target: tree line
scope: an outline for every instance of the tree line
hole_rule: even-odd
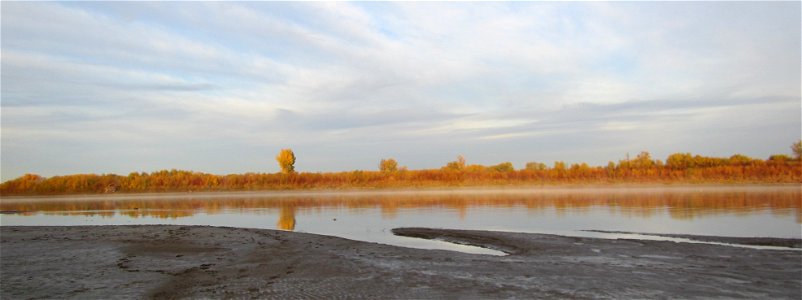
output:
[[[276,159],[282,171],[278,173],[254,173],[219,175],[182,170],[163,170],[149,173],[134,172],[124,176],[112,174],[78,174],[45,178],[35,174],[27,174],[0,184],[0,195],[104,193],[227,191],[260,190],[424,187],[455,186],[571,184],[636,183],[802,183],[802,141],[791,146],[796,157],[780,154],[771,156],[764,160],[737,154],[727,157],[712,157],[682,153],[671,154],[664,161],[653,159],[649,152],[642,152],[633,158],[626,158],[615,162],[611,161],[605,166],[591,166],[585,163],[568,163],[557,161],[550,165],[540,162],[528,162],[523,169],[515,169],[512,163],[504,162],[489,166],[468,163],[462,155],[438,169],[410,170],[402,166],[393,158],[381,159],[377,170],[359,170],[343,172],[296,172],[294,168],[296,158],[291,149],[282,149]]]

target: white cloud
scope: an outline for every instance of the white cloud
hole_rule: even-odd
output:
[[[530,153],[578,155],[576,159],[604,163],[623,149],[683,145],[682,151],[704,151],[721,147],[705,143],[705,136],[733,137],[742,119],[772,133],[753,137],[761,143],[739,144],[735,151],[761,156],[771,149],[782,151],[799,135],[800,63],[799,3],[696,3],[689,5],[658,3],[235,3],[3,3],[2,68],[3,180],[28,171],[65,173],[71,170],[28,170],[43,152],[30,149],[46,147],[63,157],[78,148],[101,147],[106,139],[119,144],[106,150],[125,156],[170,164],[159,153],[195,153],[185,162],[189,167],[227,172],[240,172],[253,162],[243,155],[293,145],[322,157],[326,148],[348,159],[308,158],[325,165],[307,167],[323,170],[373,168],[375,163],[344,152],[367,146],[378,155],[412,145],[421,153],[408,153],[409,166],[430,167],[470,148],[479,162],[505,155],[521,159]],[[92,162],[99,172],[140,168],[116,159]],[[124,147],[150,149],[142,157]],[[73,140],[73,148],[59,146],[58,141]],[[607,149],[585,155],[582,148]],[[796,104],[797,113],[785,113]]]

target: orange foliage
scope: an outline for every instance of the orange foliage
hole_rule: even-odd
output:
[[[777,154],[766,160],[755,159],[740,155],[734,155],[728,158],[707,157],[685,153],[671,154],[665,161],[653,160],[648,152],[643,152],[634,159],[625,159],[617,163],[611,162],[603,167],[579,163],[568,165],[558,160],[551,168],[541,163],[528,163],[526,169],[514,170],[511,163],[503,163],[488,167],[480,165],[466,165],[463,156],[440,169],[424,170],[407,170],[403,168],[390,172],[356,170],[348,172],[318,173],[254,173],[219,175],[179,170],[165,170],[149,173],[132,173],[127,176],[108,174],[81,174],[44,178],[38,175],[28,174],[0,185],[0,194],[5,195],[135,192],[269,190],[292,189],[384,188],[393,187],[516,185],[579,183],[762,183],[802,183],[802,166],[800,160]]]

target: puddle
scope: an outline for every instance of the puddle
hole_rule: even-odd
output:
[[[431,249],[455,251],[472,254],[477,254],[497,256],[506,256],[509,254],[502,251],[465,244],[454,243],[449,241],[437,239],[427,239],[408,237],[402,237],[406,239],[412,239],[424,241],[423,243],[419,243],[415,242],[415,248],[424,249]],[[404,244],[408,245],[411,243],[406,243]]]

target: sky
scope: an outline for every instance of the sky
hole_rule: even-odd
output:
[[[439,168],[463,154],[469,164],[487,165],[510,161],[519,169],[527,162],[584,162],[600,166],[646,150],[660,160],[675,152],[727,157],[736,153],[764,159],[773,154],[790,154],[790,144],[800,139],[802,128],[800,2],[470,2],[338,2],[3,2],[1,6],[1,179],[5,181],[29,173],[48,176],[84,173],[127,173],[175,168],[218,174],[279,171],[275,158],[281,148],[291,148],[297,156],[296,171],[309,172],[376,170],[381,159],[391,157],[411,169]]]

